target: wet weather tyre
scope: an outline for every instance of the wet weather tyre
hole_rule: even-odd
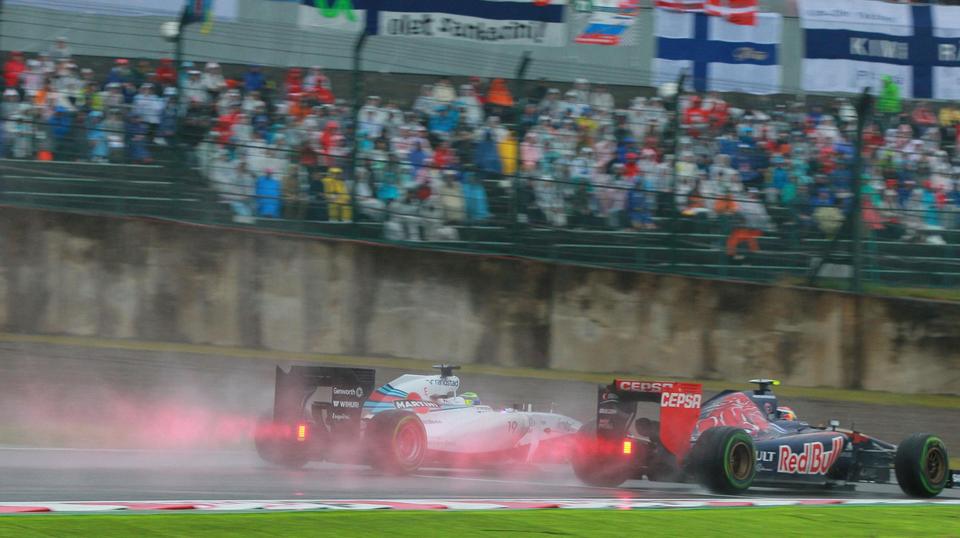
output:
[[[271,414],[266,414],[259,419],[254,429],[254,443],[258,454],[264,462],[295,469],[299,469],[304,466],[309,460],[306,449],[295,441],[291,439],[287,439],[280,435],[283,430],[273,419]]]
[[[683,476],[676,462],[676,458],[671,454],[665,453],[656,458],[651,458],[650,465],[646,473],[648,480],[655,482],[678,482],[682,481]]]
[[[743,429],[722,426],[708,429],[698,439],[691,452],[689,458],[693,473],[701,484],[716,493],[735,494],[744,492],[751,486],[756,474],[756,452],[752,438]]]
[[[918,433],[909,436],[898,446],[894,462],[895,474],[899,485],[904,492],[910,496],[924,498],[931,498],[940,494],[946,485],[949,477],[949,458],[944,444],[938,437],[923,433]]]
[[[585,484],[596,487],[617,487],[631,477],[631,462],[623,460],[615,454],[605,456],[600,452],[596,434],[596,421],[591,421],[582,425],[577,434],[575,445],[571,457],[571,463],[575,474],[579,480]]]
[[[413,473],[420,467],[427,453],[427,434],[422,422],[416,414],[409,411],[392,410],[379,413],[372,418],[368,427],[367,443],[371,450],[370,461],[373,467],[387,473],[401,475]]]

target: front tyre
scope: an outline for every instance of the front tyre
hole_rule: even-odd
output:
[[[918,433],[909,436],[898,446],[894,462],[895,472],[898,483],[901,488],[907,495],[923,498],[931,498],[940,494],[946,485],[949,477],[949,458],[944,444],[938,437],[923,433]]]
[[[752,438],[742,429],[724,426],[707,429],[700,437],[690,453],[689,462],[698,481],[713,492],[727,494],[738,494],[744,492],[751,486],[756,474],[756,453]]]
[[[370,454],[370,462],[376,468],[387,473],[401,475],[413,473],[420,467],[427,453],[427,435],[422,422],[415,413],[399,410],[391,410],[378,413],[368,423],[366,441]]]

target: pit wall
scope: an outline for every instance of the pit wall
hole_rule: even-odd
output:
[[[318,353],[412,357],[452,362],[599,372],[632,372],[650,376],[740,380],[769,375],[791,385],[857,388],[903,392],[960,393],[960,304],[871,297],[860,299],[840,293],[624,272],[414,250],[153,221],[110,218],[10,208],[0,211],[0,331],[58,334],[247,347]]]

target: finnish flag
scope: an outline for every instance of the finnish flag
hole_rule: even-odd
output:
[[[834,0],[801,0],[798,5],[805,41],[803,72],[804,90],[828,92],[860,92],[866,87],[878,93],[884,76],[890,76],[900,88],[902,97],[910,98],[959,99],[960,92],[960,7],[896,4],[863,0],[838,3]]]
[[[782,69],[779,63],[779,46],[782,34],[782,15],[774,13],[757,13],[755,27],[731,23],[722,18],[701,13],[680,12],[658,9],[655,15],[655,31],[657,52],[653,67],[655,85],[676,81],[682,71],[686,70],[690,87],[698,91],[732,91],[756,94],[772,94],[781,92]]]

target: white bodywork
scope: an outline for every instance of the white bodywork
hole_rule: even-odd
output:
[[[495,409],[486,405],[471,405],[458,395],[461,381],[456,376],[424,375],[406,374],[377,389],[364,405],[364,416],[369,417],[380,411],[391,409],[408,409],[418,413],[427,433],[428,449],[435,456],[479,456],[485,454],[513,454],[523,461],[538,461],[543,457],[555,458],[565,451],[563,444],[579,430],[581,423],[567,416],[546,412],[519,411],[512,409]]]

